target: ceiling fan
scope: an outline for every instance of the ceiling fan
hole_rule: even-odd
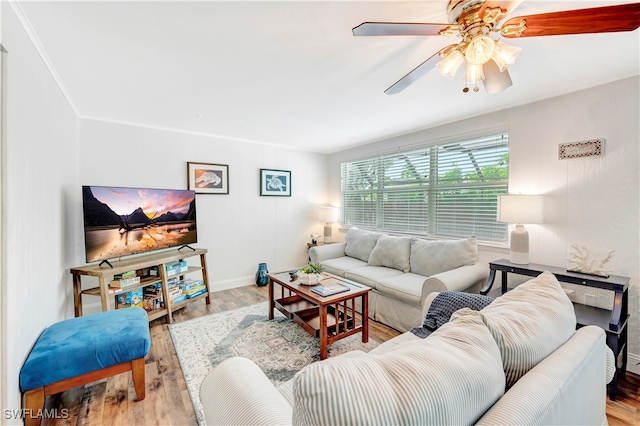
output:
[[[636,3],[538,14],[512,18],[500,23],[508,14],[521,4],[523,0],[449,0],[447,10],[449,24],[421,23],[365,22],[352,29],[354,36],[386,36],[395,35],[444,36],[454,35],[463,38],[459,43],[448,45],[427,59],[391,86],[384,92],[390,95],[400,92],[436,66],[444,76],[452,79],[462,64],[466,60],[464,93],[468,92],[471,84],[474,92],[478,92],[478,84],[481,80],[489,94],[498,93],[513,85],[507,68],[514,63],[520,49],[488,36],[496,32],[505,38],[632,31],[640,27],[640,3]]]

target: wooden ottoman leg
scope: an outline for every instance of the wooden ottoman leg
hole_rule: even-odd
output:
[[[137,400],[140,401],[145,398],[145,365],[144,358],[140,358],[131,361],[131,365],[132,377],[136,394]]]
[[[43,386],[39,388],[33,389],[25,392],[24,398],[25,417],[25,426],[36,426],[40,424],[41,419],[36,415],[44,409],[45,397],[45,391]]]

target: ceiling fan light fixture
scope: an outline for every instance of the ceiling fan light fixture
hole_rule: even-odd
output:
[[[472,85],[476,85],[484,79],[483,67],[482,64],[473,64],[467,61],[466,68],[466,72],[465,79],[466,83]]]
[[[498,66],[501,72],[510,66],[514,64],[517,57],[522,48],[514,46],[509,45],[499,40],[495,44],[495,48],[491,57]]]
[[[474,65],[482,65],[491,59],[495,49],[496,41],[485,35],[476,35],[469,43],[465,53],[466,61]]]
[[[457,71],[462,64],[464,60],[464,55],[459,51],[454,49],[449,52],[444,58],[444,59],[435,65],[443,76],[449,79],[453,79]]]
[[[506,38],[572,35],[627,32],[640,29],[640,2],[560,11],[519,16],[501,22],[506,15],[513,11],[524,0],[449,0],[447,9],[448,23],[390,22],[364,22],[351,30],[354,36],[459,36],[463,40],[456,44],[451,44],[432,55],[386,90],[386,94],[398,93],[437,66],[443,75],[452,79],[460,64],[460,54],[467,63],[465,81],[475,85],[474,92],[479,81],[484,81],[488,93],[498,93],[513,85],[507,68],[514,63],[521,48],[510,46],[490,37],[493,33],[499,33]],[[463,91],[468,93],[469,87],[465,86]]]

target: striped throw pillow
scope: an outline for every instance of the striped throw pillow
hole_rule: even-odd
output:
[[[566,342],[575,333],[576,319],[572,303],[553,274],[549,272],[544,273],[524,283],[493,301],[490,305],[480,311],[485,323],[494,337],[501,351],[507,383],[507,389],[532,368]]]
[[[458,315],[456,320],[446,324],[426,339],[406,343],[396,349],[378,355],[363,353],[358,356],[333,358],[309,365],[296,374],[293,385],[294,400],[293,425],[344,425],[367,424],[391,425],[410,424],[423,425],[472,424],[503,395],[505,383],[499,349],[476,311],[468,315]]]

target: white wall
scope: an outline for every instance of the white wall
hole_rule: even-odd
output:
[[[317,221],[315,207],[326,203],[326,155],[251,143],[100,121],[82,119],[80,126],[80,184],[85,185],[100,185],[187,189],[187,161],[229,165],[229,195],[197,195],[198,242],[195,246],[209,249],[207,264],[213,291],[252,284],[258,263],[267,262],[270,271],[280,271],[297,267],[307,261],[306,243],[311,233],[322,233],[322,224]],[[264,197],[259,195],[259,168],[290,170],[292,174],[292,197]],[[77,214],[81,213],[81,193],[79,185],[74,194],[74,208]],[[97,298],[85,295],[85,304],[97,306]],[[83,254],[76,258],[76,263],[81,266],[85,259]],[[81,248],[84,244],[82,237],[76,242]],[[76,230],[81,231],[81,223]]]
[[[7,51],[6,136],[2,162],[4,185],[2,204],[5,222],[5,258],[3,283],[6,299],[2,310],[8,325],[2,339],[2,357],[6,362],[1,376],[6,382],[7,392],[2,401],[3,422],[22,425],[22,421],[4,419],[4,409],[21,409],[21,402],[18,381],[19,371],[31,347],[43,329],[52,323],[67,317],[72,308],[71,283],[68,269],[79,251],[75,243],[80,232],[81,215],[73,209],[69,209],[69,199],[78,186],[78,119],[36,51],[12,9],[2,2],[2,41]]]
[[[629,370],[639,373],[640,351],[640,205],[640,148],[640,119],[639,78],[634,77],[609,84],[547,100],[438,127],[332,154],[329,159],[329,198],[338,206],[340,199],[340,163],[420,142],[442,142],[466,136],[478,136],[500,130],[508,130],[510,142],[510,165],[509,190],[513,193],[545,194],[545,224],[529,225],[531,262],[564,267],[572,245],[585,246],[604,255],[614,249],[613,274],[631,277],[629,339]],[[558,144],[596,138],[606,138],[606,156],[558,161]],[[596,296],[596,305],[605,307],[613,305],[612,292],[588,290],[582,287],[571,287],[578,291],[575,295],[576,301],[584,301],[587,294]],[[506,250],[481,247],[480,259],[486,261],[508,257]]]

